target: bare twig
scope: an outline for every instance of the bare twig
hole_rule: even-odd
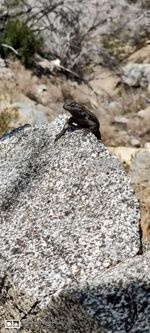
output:
[[[7,44],[2,43],[1,46],[4,47],[8,48],[18,56],[20,56],[19,52],[16,50],[11,46]]]

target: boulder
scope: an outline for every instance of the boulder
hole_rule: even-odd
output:
[[[131,165],[132,161],[136,156],[139,153],[143,153],[147,152],[150,153],[150,149],[148,147],[142,148],[128,147],[120,146],[118,147],[109,147],[109,150],[118,157],[121,162],[128,167]]]
[[[34,125],[34,124],[38,125],[47,123],[48,121],[47,117],[45,113],[47,113],[42,110],[44,107],[41,105],[40,104],[37,112],[37,105],[36,107],[34,103],[29,103],[31,104],[24,102],[17,102],[13,104],[17,109],[18,110],[19,120],[18,122],[22,123],[29,122],[29,123]]]
[[[137,116],[143,120],[145,120],[147,123],[148,121],[150,125],[150,107],[147,107],[146,109],[138,111],[137,114]]]
[[[143,149],[137,153],[131,164],[129,172],[129,176],[133,184],[141,184],[142,186],[142,183],[148,186],[150,186],[150,150],[148,149]]]
[[[3,312],[0,318],[1,333],[7,333],[4,325],[5,319],[16,318],[21,327],[21,332],[26,333],[54,333],[58,332],[65,333],[73,332],[90,333],[124,333],[128,332],[133,333],[149,333],[150,325],[150,252],[130,259],[123,263],[119,264],[104,272],[104,274],[99,273],[95,278],[91,277],[88,281],[84,281],[80,284],[75,281],[69,286],[58,292],[57,296],[53,295],[49,295],[50,303],[41,308],[40,303],[34,301],[27,295],[19,293],[14,287],[8,278],[0,279],[0,284],[1,296],[3,300]]]
[[[140,140],[133,136],[133,137],[130,138],[131,147],[132,146],[138,148],[139,148],[141,144],[140,145]]]
[[[144,149],[145,148],[150,150],[150,142],[146,142],[144,145]]]
[[[120,288],[127,288],[128,283],[121,284],[119,277],[124,275],[127,268],[120,269],[118,275],[114,275],[115,288],[111,289],[109,273],[117,265],[122,262],[127,261],[137,255],[141,249],[141,242],[139,232],[139,226],[140,214],[139,203],[130,185],[129,181],[118,160],[115,156],[111,155],[102,142],[97,140],[93,134],[83,135],[83,130],[69,131],[55,143],[54,139],[64,124],[65,117],[61,116],[51,124],[38,127],[26,126],[6,135],[0,143],[1,147],[0,152],[0,246],[1,250],[0,263],[1,276],[8,274],[15,288],[26,297],[32,298],[31,310],[36,311],[37,301],[40,305],[40,315],[43,319],[43,332],[106,332],[106,321],[110,332],[116,332],[130,324],[130,319],[127,318],[128,311],[124,313],[124,305],[130,310],[127,304],[133,305],[130,296],[124,304],[119,292]],[[39,321],[33,323],[29,318],[33,311],[29,311],[28,317],[19,312],[25,332],[32,331],[40,332],[40,326]],[[103,275],[108,274],[108,278],[103,288],[104,279]],[[33,326],[38,325],[39,329]]]
[[[124,83],[131,87],[148,87],[148,86],[150,82],[150,64],[143,64],[133,63],[129,63],[123,67],[123,72],[122,79]]]

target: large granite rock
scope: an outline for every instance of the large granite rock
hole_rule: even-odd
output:
[[[48,326],[51,332],[64,332],[113,333],[124,333],[128,332],[133,333],[150,333],[150,327],[150,253],[143,256],[137,256],[136,258],[130,259],[125,263],[121,264],[110,270],[103,275],[99,274],[94,279],[92,278],[79,285],[75,285],[60,293],[57,299],[53,299],[50,305],[42,311],[34,318],[33,316],[28,319],[24,320],[24,326],[28,331],[31,327],[33,332],[48,332],[47,328]],[[43,329],[40,331],[39,326]],[[66,326],[62,326],[64,322]]]
[[[67,315],[68,324],[63,324],[64,330],[60,329],[61,332],[88,332],[85,327],[83,317],[94,327],[90,332],[100,332],[99,305],[98,299],[93,307],[93,301],[89,299],[88,312],[82,301],[90,297],[86,292],[87,286],[93,282],[103,274],[107,274],[107,270],[118,264],[135,256],[139,253],[141,245],[139,233],[139,221],[140,217],[139,204],[119,161],[91,134],[83,137],[83,130],[66,133],[59,141],[53,142],[56,135],[62,127],[65,118],[61,117],[48,126],[36,127],[26,127],[3,137],[0,144],[0,239],[1,254],[0,259],[0,267],[1,275],[8,273],[15,287],[27,297],[32,297],[34,303],[38,298],[42,309],[48,304],[51,309],[61,293],[65,294],[60,301],[60,309],[55,317],[57,327],[59,316],[63,318]],[[72,290],[74,286],[78,290],[83,290],[83,297],[70,296],[72,307],[66,300],[68,290]],[[78,329],[73,330],[72,318],[78,322],[76,312],[81,311]],[[46,332],[60,332],[48,324]],[[103,306],[107,308],[107,302],[104,301]],[[122,325],[117,320],[116,327]],[[115,332],[110,330],[111,322],[110,323],[109,332]],[[81,330],[81,320],[83,322]]]
[[[132,258],[121,264],[119,264],[115,267],[108,270],[103,274],[99,273],[96,277],[79,283],[76,281],[72,282],[72,285],[56,294],[48,296],[50,301],[48,305],[40,309],[40,304],[34,302],[31,298],[17,292],[8,279],[0,280],[1,297],[3,304],[0,303],[0,323],[1,333],[9,332],[4,327],[5,320],[12,318],[20,321],[21,328],[19,332],[24,333],[59,333],[57,332],[66,333],[79,333],[77,332],[86,333],[124,333],[128,332],[133,333],[150,333],[150,327],[150,252],[146,254]]]

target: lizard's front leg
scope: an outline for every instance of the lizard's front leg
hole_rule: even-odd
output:
[[[73,122],[74,120],[74,118],[73,117],[69,117],[71,118],[67,119],[65,123],[63,128],[60,133],[57,134],[55,140],[56,142],[59,138],[60,140],[61,135],[62,137]]]

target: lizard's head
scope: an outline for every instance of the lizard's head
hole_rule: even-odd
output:
[[[71,101],[67,101],[69,102],[65,102],[63,106],[64,109],[70,112],[70,113],[75,112],[79,110],[79,107],[81,110],[81,104],[80,106],[77,102]]]

